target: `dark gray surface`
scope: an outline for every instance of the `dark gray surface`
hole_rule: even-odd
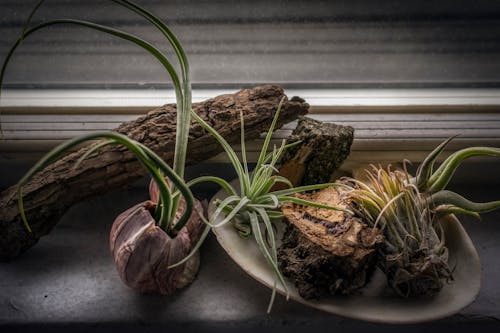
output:
[[[0,331],[30,330],[83,331],[91,328],[98,331],[115,330],[130,331],[140,328],[147,331],[162,331],[168,329],[188,331],[253,331],[257,329],[265,331],[301,332],[305,330],[316,331],[337,331],[350,332],[373,331],[418,332],[424,329],[433,331],[452,330],[463,332],[478,329],[494,332],[500,328],[500,289],[498,285],[500,270],[497,259],[500,252],[500,212],[485,214],[481,223],[464,217],[463,223],[475,244],[482,261],[482,289],[476,301],[457,315],[439,321],[423,324],[398,326],[374,324],[357,321],[314,310],[294,302],[278,297],[270,316],[265,312],[271,291],[248,276],[232,262],[213,237],[209,238],[202,249],[201,268],[197,278],[191,286],[171,297],[139,295],[122,284],[116,272],[108,251],[108,232],[114,217],[125,209],[146,198],[146,188],[137,184],[127,189],[83,202],[72,208],[50,235],[44,238],[33,248],[21,257],[10,263],[0,263]],[[498,199],[499,189],[491,185],[483,187],[455,184],[454,189],[476,200],[487,200]]]
[[[192,80],[197,87],[253,85],[259,83],[278,83],[288,86],[310,87],[353,86],[361,87],[402,86],[498,86],[500,82],[500,2],[487,0],[405,1],[394,0],[386,1],[357,0],[332,1],[320,0],[239,1],[231,0],[205,1],[196,0],[178,1],[136,0],[169,23],[185,47],[192,66]],[[6,83],[11,87],[137,87],[161,86],[169,83],[168,77],[156,60],[135,46],[84,28],[58,26],[29,37],[19,49],[6,75]],[[106,0],[47,0],[32,22],[64,17],[82,18],[128,30],[160,45],[165,45],[161,36],[141,18]],[[19,34],[24,21],[35,1],[1,0],[0,5],[0,61],[5,56],[9,47]],[[167,47],[163,47],[168,56],[173,54]]]

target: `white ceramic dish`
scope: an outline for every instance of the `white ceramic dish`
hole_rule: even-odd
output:
[[[348,296],[334,296],[316,301],[308,301],[301,298],[293,284],[289,282],[290,298],[306,305],[335,314],[347,317],[374,322],[395,323],[414,323],[434,320],[451,315],[459,311],[474,301],[480,289],[480,281],[481,269],[478,254],[471,240],[460,223],[453,215],[442,220],[446,236],[446,244],[449,248],[450,258],[450,266],[455,268],[453,274],[454,280],[443,288],[439,294],[431,298],[401,298],[392,294],[386,285],[386,279],[382,272],[377,270],[370,283],[357,294]],[[275,280],[275,276],[272,270],[261,254],[254,239],[241,239],[229,223],[222,227],[213,229],[218,241],[230,256],[244,271],[267,287],[272,288]],[[216,209],[212,199],[209,209],[210,215]],[[284,288],[278,284],[278,292],[284,295]],[[225,192],[221,191],[214,198],[223,198]]]

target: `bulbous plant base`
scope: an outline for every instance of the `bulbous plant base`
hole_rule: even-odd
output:
[[[191,217],[185,226],[172,238],[157,225],[151,213],[156,204],[152,201],[146,201],[131,208],[118,216],[112,226],[110,234],[110,250],[120,277],[127,286],[142,293],[156,293],[167,295],[174,293],[175,291],[188,285],[194,280],[199,267],[199,253],[193,256],[185,263],[174,268],[168,267],[184,259],[191,251],[199,239],[203,228],[203,224],[198,214],[203,211],[201,205],[197,200]],[[185,207],[182,200],[177,211],[182,212]]]
[[[292,280],[297,288],[300,296],[305,299],[320,299],[326,296],[338,294],[348,295],[365,286],[371,277],[376,265],[376,251],[367,252],[360,258],[355,258],[351,255],[344,255],[329,251],[312,241],[295,226],[288,224],[283,239],[283,243],[279,250],[278,257],[280,268],[284,275]]]
[[[446,282],[453,280],[452,273],[448,265],[448,254],[447,250],[438,255],[434,254],[416,253],[410,260],[408,264],[403,265],[400,259],[402,255],[399,256],[389,255],[382,259],[382,270],[387,274],[388,283],[397,294],[404,297],[425,296],[429,297],[435,295],[440,292]]]

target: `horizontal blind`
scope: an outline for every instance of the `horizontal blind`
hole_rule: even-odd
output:
[[[354,1],[302,0],[251,1],[221,0],[214,1],[192,0],[175,1],[135,0],[168,23],[184,45],[191,64],[193,82],[197,88],[234,87],[244,84],[279,83],[290,88],[305,87],[483,87],[500,86],[500,2],[485,0],[402,1],[398,0],[379,1],[365,0]],[[18,50],[6,75],[6,83],[11,87],[69,88],[165,87],[170,81],[154,58],[135,46],[106,35],[75,26],[57,26],[29,37]],[[169,58],[174,56],[162,36],[143,19],[108,0],[57,0],[45,2],[33,19],[33,25],[44,20],[66,17],[82,18],[129,31],[159,45]],[[24,22],[36,0],[1,0],[0,8],[0,60],[21,31]]]

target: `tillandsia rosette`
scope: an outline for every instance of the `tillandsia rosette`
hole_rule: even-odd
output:
[[[295,193],[317,190],[338,185],[334,183],[316,184],[296,187],[287,179],[277,174],[276,165],[284,151],[288,148],[299,143],[287,144],[284,139],[279,147],[274,146],[272,151],[268,153],[272,133],[276,125],[285,97],[280,102],[264,141],[256,165],[250,172],[247,160],[245,144],[245,134],[243,117],[241,117],[241,160],[229,144],[212,127],[196,114],[192,113],[193,118],[221,144],[228,156],[237,174],[239,189],[235,188],[225,180],[210,176],[197,178],[187,184],[191,185],[203,181],[217,182],[229,195],[224,199],[215,203],[217,207],[206,223],[213,228],[221,227],[230,223],[241,238],[254,238],[262,254],[274,272],[276,278],[268,310],[270,311],[275,297],[277,284],[280,283],[288,295],[288,289],[283,276],[278,266],[278,257],[276,239],[276,221],[281,221],[282,215],[279,209],[282,204],[293,203],[325,209],[349,212],[346,208],[327,205],[294,196]],[[274,190],[276,184],[282,184],[286,188],[279,190]]]
[[[55,25],[76,25],[106,33],[137,45],[149,53],[161,63],[169,75],[176,94],[177,111],[176,138],[173,168],[146,146],[123,135],[112,132],[96,132],[67,141],[54,149],[41,159],[18,183],[18,203],[21,216],[26,228],[31,232],[27,217],[24,211],[22,189],[34,174],[83,142],[99,140],[76,161],[75,168],[87,158],[99,153],[99,149],[108,144],[119,144],[132,152],[152,177],[153,184],[150,188],[151,200],[139,204],[122,213],[115,221],[112,227],[110,237],[110,249],[118,271],[122,279],[128,286],[143,292],[158,292],[162,294],[169,294],[191,282],[198,269],[197,244],[208,232],[208,226],[203,230],[201,205],[194,198],[189,188],[183,179],[189,133],[191,105],[191,85],[189,77],[189,66],[185,52],[176,37],[160,19],[145,9],[128,0],[112,0],[117,4],[122,6],[145,19],[161,32],[173,49],[180,67],[180,75],[168,59],[158,48],[141,38],[124,31],[82,20],[68,19],[51,20],[30,27],[32,18],[44,1],[40,0],[27,19],[21,35],[8,53],[0,73],[0,87],[8,64],[16,49],[30,36],[36,32]]]
[[[426,157],[414,176],[410,175],[404,162],[402,170],[392,170],[390,166],[384,169],[380,166],[372,166],[366,173],[367,181],[350,178],[342,180],[351,185],[355,190],[345,193],[352,202],[351,207],[357,217],[361,218],[371,228],[383,231],[384,243],[379,250],[379,265],[387,276],[389,284],[399,295],[406,296],[433,295],[441,290],[445,282],[453,279],[453,270],[448,261],[448,251],[440,218],[448,214],[468,214],[479,218],[479,214],[500,208],[500,201],[481,203],[473,202],[446,188],[456,169],[464,159],[474,156],[500,156],[500,148],[488,147],[471,147],[460,150],[450,155],[438,168],[434,169],[435,162],[452,138],[448,138]]]
[[[70,140],[57,147],[35,165],[18,184],[18,197],[19,207],[26,229],[31,230],[23,209],[22,188],[34,174],[76,146],[89,140],[100,140],[80,158],[75,167],[93,154],[98,154],[101,147],[108,144],[120,144],[131,150],[154,179],[150,191],[151,200],[138,204],[118,216],[113,225],[110,237],[110,249],[121,277],[126,284],[141,291],[156,291],[167,295],[192,280],[197,268],[197,252],[211,228],[231,223],[242,238],[254,236],[264,256],[273,268],[279,282],[286,288],[284,280],[278,268],[273,219],[282,215],[275,210],[284,202],[292,202],[330,209],[334,208],[291,196],[296,192],[314,190],[336,185],[330,184],[313,185],[294,188],[288,180],[275,174],[275,166],[283,151],[290,146],[284,143],[270,153],[267,152],[273,130],[276,125],[284,99],[280,102],[267,135],[255,169],[250,173],[246,157],[243,117],[241,121],[242,162],[232,148],[218,132],[191,110],[191,89],[188,60],[184,51],[176,37],[159,18],[131,1],[117,0],[113,1],[146,19],[162,33],[172,47],[179,63],[180,75],[162,52],[152,44],[139,37],[120,30],[86,21],[71,19],[50,20],[30,27],[31,20],[44,0],[40,0],[27,20],[21,36],[8,53],[0,74],[0,86],[9,61],[16,50],[27,37],[47,27],[58,25],[75,25],[100,31],[133,43],[147,51],[161,63],[168,73],[176,93],[177,111],[176,140],[173,169],[146,146],[117,133],[109,132],[94,133]],[[237,191],[223,179],[212,176],[203,176],[184,184],[183,178],[191,116],[222,145],[237,172],[240,186]],[[207,220],[200,211],[199,204],[194,200],[189,187],[200,182],[214,182],[229,192],[229,197],[220,202],[214,214]],[[286,184],[285,189],[277,191],[271,190],[276,183]],[[221,221],[217,221],[222,213],[227,214]],[[275,294],[273,289],[270,307]]]

